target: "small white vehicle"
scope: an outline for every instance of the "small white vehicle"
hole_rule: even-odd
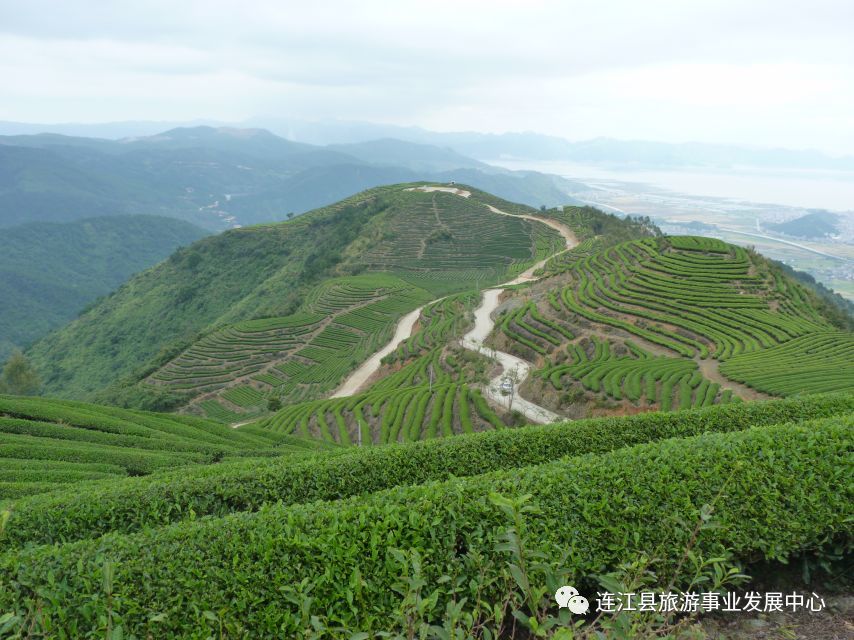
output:
[[[501,382],[499,388],[500,392],[504,394],[508,394],[512,393],[513,389],[513,381],[509,378],[504,378]]]

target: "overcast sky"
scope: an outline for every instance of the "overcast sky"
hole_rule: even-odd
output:
[[[33,122],[214,119],[235,122],[255,115],[351,119],[421,126],[437,130],[538,131],[577,140],[596,136],[671,141],[702,141],[820,149],[833,153],[854,153],[854,0],[424,0],[293,1],[99,0],[0,0],[0,119]]]

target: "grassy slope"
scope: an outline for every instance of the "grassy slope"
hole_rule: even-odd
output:
[[[0,305],[0,362],[13,346],[24,346],[71,319],[84,307],[98,297],[107,294],[133,274],[150,267],[166,257],[178,247],[190,244],[206,234],[203,230],[188,223],[170,218],[151,216],[127,216],[123,217],[93,218],[67,223],[32,223],[4,230],[0,242],[0,299],[8,302]]]

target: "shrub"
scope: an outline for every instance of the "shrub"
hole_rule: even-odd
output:
[[[598,453],[666,438],[739,430],[752,425],[764,425],[830,416],[854,411],[853,395],[827,395],[755,403],[733,404],[675,413],[647,413],[625,418],[604,418],[512,430],[508,429],[400,445],[343,450],[342,454],[320,458],[253,461],[220,464],[217,468],[185,468],[178,472],[166,472],[151,477],[88,484],[86,492],[65,490],[16,502],[6,543],[15,546],[76,540],[115,531],[128,533],[145,527],[165,525],[195,515],[223,515],[238,511],[254,510],[267,503],[279,501],[289,504],[347,497],[397,486],[543,463],[567,456]]]
[[[401,487],[367,497],[326,504],[268,507],[257,513],[194,521],[133,535],[23,550],[0,558],[0,611],[15,611],[23,628],[55,637],[102,637],[105,621],[139,637],[201,637],[207,634],[262,638],[294,637],[306,628],[310,616],[345,629],[367,631],[393,627],[402,596],[395,588],[409,573],[395,562],[400,549],[418,551],[420,591],[431,595],[436,617],[452,602],[501,601],[503,580],[508,578],[502,556],[505,518],[488,499],[493,492],[506,496],[528,495],[539,512],[526,529],[547,564],[562,565],[571,584],[583,584],[592,577],[640,555],[658,555],[685,580],[694,570],[678,561],[688,542],[697,510],[717,499],[718,528],[706,529],[693,547],[695,554],[710,558],[728,548],[739,558],[781,560],[797,552],[817,549],[836,537],[850,543],[852,513],[850,497],[839,486],[851,486],[852,415],[799,425],[783,425],[666,441],[524,468],[414,487]]]

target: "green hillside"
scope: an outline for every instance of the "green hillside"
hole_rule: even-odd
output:
[[[487,204],[513,211],[530,210],[472,189],[470,199],[449,193],[413,191],[410,184],[375,189],[285,223],[232,230],[178,251],[159,266],[138,275],[65,328],[38,342],[28,353],[45,380],[46,393],[86,399],[112,385],[106,398],[148,406],[170,406],[230,387],[232,401],[225,405],[213,396],[202,399],[207,415],[227,420],[242,407],[258,406],[271,389],[286,400],[314,398],[332,389],[344,375],[390,336],[398,317],[441,295],[504,281],[560,248],[559,234],[543,225],[492,213]]]
[[[854,390],[851,331],[839,331],[821,311],[823,306],[812,293],[758,255],[715,239],[688,236],[651,238],[609,245],[591,240],[545,265],[546,279],[511,294],[509,308],[502,316],[493,339],[498,348],[509,349],[539,366],[526,391],[551,408],[576,414],[595,405],[601,410],[633,412],[655,407],[666,410],[795,393]]]
[[[595,211],[569,207],[560,214],[587,241],[547,262],[542,281],[509,291],[492,342],[536,364],[534,375],[522,388],[523,396],[573,417],[602,414],[698,407],[777,395],[852,389],[851,332],[839,331],[815,309],[821,308],[806,289],[781,274],[770,262],[735,247],[707,239],[650,237],[641,241],[618,242],[621,238],[649,234],[645,221],[619,221]],[[286,393],[280,396],[287,406],[258,425],[278,433],[297,434],[342,444],[402,442],[504,428],[509,418],[480,392],[488,380],[489,360],[462,349],[455,343],[471,325],[471,312],[480,300],[476,293],[462,293],[424,307],[416,332],[387,357],[378,381],[355,396],[298,402]],[[644,250],[621,273],[608,263],[616,281],[647,288],[646,310],[637,295],[620,314],[612,299],[584,297],[591,289],[581,282],[610,281],[604,274],[586,271],[605,257]],[[252,378],[269,395],[286,388],[285,376],[269,377],[265,374]],[[243,399],[227,391],[223,399],[238,404]],[[611,229],[613,233],[595,237],[594,230]],[[733,318],[740,313],[742,332]],[[576,303],[574,296],[581,296],[586,306]]]
[[[254,430],[238,431],[198,418],[122,410],[112,407],[75,402],[0,395],[0,500],[53,491],[66,487],[84,481],[106,479],[112,482],[123,477],[144,475],[172,468],[208,465],[226,459],[265,456],[279,456],[315,450],[321,444]]]
[[[274,415],[257,423],[256,427],[276,433],[297,434],[339,444],[381,444],[412,441],[504,428],[503,422],[482,396],[476,385],[485,382],[489,361],[452,345],[470,325],[470,314],[479,298],[474,291],[450,296],[426,306],[421,314],[419,329],[384,360],[383,376],[368,389],[356,395],[290,404]]]
[[[283,396],[286,406],[274,415],[258,423],[259,427],[278,433],[297,434],[342,444],[361,443],[380,444],[413,441],[504,428],[517,419],[489,403],[481,393],[482,386],[488,382],[488,372],[492,366],[488,358],[462,349],[456,342],[472,326],[472,312],[481,300],[477,291],[469,291],[441,299],[424,307],[418,320],[418,329],[393,352],[386,357],[378,381],[357,395],[295,403],[287,395]],[[614,242],[622,238],[651,235],[654,228],[644,221],[622,220],[594,209],[570,207],[556,215],[581,237],[598,238],[597,242]],[[258,382],[273,384],[275,394],[285,382],[263,376],[252,378]],[[561,262],[566,254],[560,254],[549,266]],[[557,249],[553,248],[539,257],[545,258]],[[225,399],[230,400],[230,392],[226,392]],[[431,233],[426,228],[421,236]]]
[[[850,454],[854,429],[854,346],[851,332],[811,291],[757,254],[711,238],[663,236],[648,219],[622,219],[583,206],[539,211],[462,186],[406,184],[375,189],[285,223],[238,229],[200,240],[131,280],[64,328],[39,341],[28,353],[54,394],[142,406],[176,406],[176,415],[64,400],[0,396],[0,633],[20,637],[426,637],[525,637],[569,623],[551,603],[557,585],[572,584],[588,595],[621,583],[682,591],[739,589],[754,569],[766,576],[781,562],[810,568],[832,566],[851,549]],[[577,420],[530,426],[492,387],[507,374],[504,351],[530,364],[530,377],[515,388],[516,398]],[[413,323],[401,341],[345,395],[340,383],[387,343],[406,314]],[[604,634],[628,622],[603,617],[591,623]],[[488,333],[485,350],[470,346],[473,327]],[[519,214],[560,221],[564,233]]]
[[[656,552],[661,561],[649,566],[650,580],[680,591],[708,580],[730,589],[724,573],[736,563],[769,562],[849,548],[851,504],[839,487],[852,479],[845,470],[854,422],[850,393],[578,422],[376,448],[290,460],[245,461],[112,482],[99,480],[68,490],[6,502],[5,553],[0,556],[0,607],[8,630],[53,635],[96,635],[109,627],[137,637],[185,637],[202,634],[272,638],[300,635],[309,625],[331,637],[351,637],[354,631],[403,633],[411,626],[454,624],[473,633],[486,627],[495,638],[531,615],[538,625],[557,615],[550,605],[552,588],[528,592],[516,580],[519,559],[506,544],[509,535],[521,542],[532,585],[544,584],[554,576],[591,594],[600,586],[596,577]],[[417,610],[410,609],[411,581],[431,597]],[[697,562],[677,562],[687,547]]]
[[[169,255],[178,247],[190,244],[206,234],[203,230],[188,223],[170,218],[150,216],[127,216],[120,218],[90,218],[68,223],[31,223],[3,230],[0,236],[0,361],[4,361],[14,346],[23,347],[70,320],[88,304],[113,290],[133,274],[152,266]]]

